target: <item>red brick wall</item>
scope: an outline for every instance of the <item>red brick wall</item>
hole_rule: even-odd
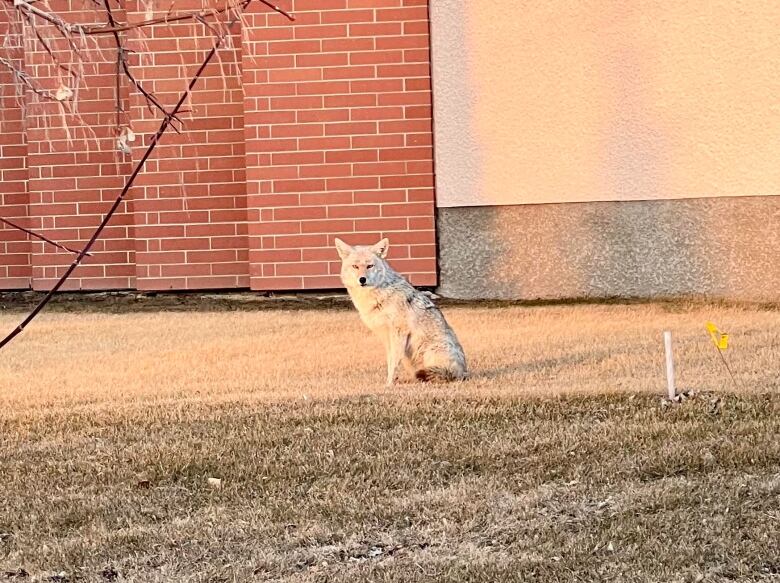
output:
[[[180,135],[169,129],[149,160],[131,192],[135,217],[136,287],[143,290],[227,288],[248,287],[246,200],[244,156],[243,103],[240,67],[241,29],[237,28],[198,81],[185,108],[192,111],[180,116],[186,128]],[[145,38],[135,40],[130,46],[138,52],[133,67],[139,81],[163,103],[173,107],[213,44],[213,36],[199,23],[182,23],[145,29]],[[160,126],[160,113],[150,113],[142,96],[136,92],[132,99],[133,130],[144,136],[143,146]],[[140,21],[149,18],[141,2],[131,1],[130,21]],[[178,0],[176,11],[196,10],[203,7],[199,0]],[[133,152],[134,161],[139,160],[145,149],[139,145]]]
[[[338,275],[340,265],[331,247],[337,235],[352,243],[366,243],[390,236],[392,262],[418,285],[434,285],[436,280],[431,131],[431,104],[427,0],[289,0],[281,6],[294,8],[296,23],[293,27],[256,6],[249,17],[250,29],[244,36],[243,64],[245,127],[247,142],[247,204],[249,211],[249,253],[251,284],[254,289],[296,289],[340,286]]]
[[[29,226],[47,237],[79,249],[92,234],[124,183],[125,176],[130,170],[129,159],[116,150],[116,93],[115,58],[107,51],[103,57],[84,60],[84,86],[79,90],[77,114],[65,112],[60,104],[30,94],[24,122],[26,131],[29,209]],[[132,215],[123,208],[114,218],[92,250],[92,254],[64,285],[63,290],[134,288],[134,271]],[[32,289],[47,290],[73,261],[73,255],[36,240],[31,245]],[[26,69],[40,86],[49,90],[57,90],[61,73],[32,34],[25,38]],[[96,15],[89,0],[71,0],[51,3],[66,20],[73,22],[93,22]],[[74,66],[78,62],[65,40],[52,31],[52,24],[38,23],[43,37],[51,39],[51,47],[63,64]],[[113,36],[94,37],[92,55],[114,46]],[[121,96],[126,102],[126,88],[121,88]],[[121,10],[116,17],[123,18]]]
[[[220,57],[209,66],[188,103],[185,130],[180,136],[169,130],[130,193],[127,208],[113,218],[94,254],[72,277],[67,289],[137,288],[147,290],[251,287],[258,290],[340,288],[333,240],[337,235],[352,243],[368,243],[389,235],[393,264],[419,286],[436,284],[428,24],[426,0],[279,0],[297,16],[294,24],[257,3]],[[87,71],[88,90],[80,95],[81,114],[96,134],[68,142],[61,128],[51,127],[57,105],[29,97],[26,138],[29,145],[27,193],[17,182],[18,196],[4,187],[2,215],[29,216],[27,224],[75,247],[87,241],[159,124],[159,114],[151,115],[141,97],[125,85],[119,90],[133,130],[139,135],[131,156],[116,152],[114,64],[109,57]],[[174,103],[212,42],[199,23],[182,23],[149,29],[143,40],[130,40],[136,77],[168,107]],[[0,229],[0,259],[0,288],[48,288],[72,257],[40,242],[27,243],[16,233]],[[2,136],[17,155],[24,142],[21,109],[3,108],[0,121],[16,131]],[[29,65],[42,82],[55,83],[55,71],[30,38],[26,39]],[[71,20],[93,21],[87,0],[71,0]],[[149,17],[139,0],[127,3],[128,18],[135,22]],[[23,155],[2,170],[22,178]],[[176,11],[202,7],[201,0],[176,2]],[[108,50],[114,42],[110,34],[98,42]]]
[[[18,224],[25,223],[28,211],[28,198],[26,190],[26,147],[22,104],[22,98],[17,95],[13,75],[5,67],[0,67],[0,210],[0,215]],[[31,276],[30,257],[30,244],[24,234],[0,223],[0,289],[28,288]],[[7,46],[2,55],[22,67],[23,52],[21,46]],[[7,21],[8,12],[0,9],[0,37],[6,37],[11,23]]]

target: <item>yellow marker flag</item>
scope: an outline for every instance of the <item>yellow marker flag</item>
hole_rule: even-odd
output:
[[[706,327],[709,332],[713,342],[716,347],[720,350],[726,350],[728,347],[729,335],[720,331],[715,324],[711,322],[707,322]]]

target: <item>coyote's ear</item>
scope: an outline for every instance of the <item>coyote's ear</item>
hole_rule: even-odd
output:
[[[384,259],[387,255],[389,247],[389,241],[386,237],[379,242],[374,245],[370,248],[373,253],[379,257]]]
[[[344,242],[341,239],[337,238],[335,240],[335,245],[340,256],[342,260],[344,259],[352,253],[354,249],[349,245]]]

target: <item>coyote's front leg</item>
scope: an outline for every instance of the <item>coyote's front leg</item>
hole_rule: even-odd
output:
[[[387,334],[386,348],[387,362],[387,376],[386,385],[391,386],[393,385],[397,368],[401,361],[407,353],[409,338],[409,334],[405,334],[397,330],[388,329]]]

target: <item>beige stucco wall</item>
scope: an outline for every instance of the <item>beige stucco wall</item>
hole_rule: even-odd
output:
[[[431,0],[435,143],[438,205],[444,207],[564,202],[640,200],[780,194],[780,3],[776,0],[717,0],[635,1],[615,0],[520,2],[516,0]]]

